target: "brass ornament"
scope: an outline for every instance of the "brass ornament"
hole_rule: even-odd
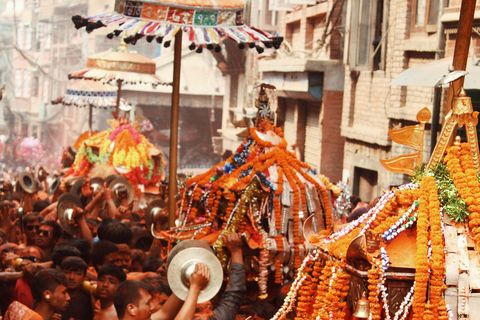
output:
[[[414,148],[417,152],[410,154],[401,155],[391,159],[383,160],[385,159],[380,159],[381,164],[389,171],[397,173],[404,173],[412,176],[415,172],[415,167],[422,163],[423,159],[422,154],[423,153],[425,124],[431,119],[431,113],[429,109],[425,107],[417,113],[417,117],[418,125],[410,126],[395,130],[389,130],[389,136],[394,142]]]
[[[470,146],[470,151],[476,172],[480,174],[480,163],[478,149],[478,142],[476,134],[476,126],[478,123],[478,112],[474,111],[472,105],[471,98],[466,96],[464,89],[462,88],[458,96],[453,98],[452,108],[445,118],[445,122],[439,139],[433,153],[427,166],[427,170],[429,168],[441,160],[451,139],[455,129],[458,125],[461,127],[465,125],[467,135],[467,139]]]
[[[357,303],[356,309],[354,313],[353,314],[354,317],[361,319],[368,319],[370,314],[370,304],[368,299],[366,299],[365,293],[364,291],[362,298]]]

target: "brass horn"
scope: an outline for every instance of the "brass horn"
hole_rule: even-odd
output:
[[[75,220],[75,215],[77,212],[77,208],[83,208],[80,199],[75,195],[71,193],[65,193],[60,196],[58,201],[57,210],[57,215],[61,225],[65,231],[69,234],[73,236],[80,234],[80,230]]]
[[[122,177],[119,177],[114,179],[110,182],[108,186],[113,192],[113,199],[117,207],[120,205],[122,200],[126,199],[128,204],[131,204],[133,200],[134,194],[133,188],[126,178]]]
[[[370,307],[369,300],[366,299],[365,292],[363,292],[363,295],[361,299],[357,301],[356,309],[354,313],[353,314],[354,317],[361,319],[368,319],[370,314]]]
[[[21,172],[20,173],[18,183],[22,190],[30,194],[35,192],[37,188],[37,183],[34,176],[31,172],[25,170]]]
[[[176,245],[170,253],[167,263],[167,278],[170,285],[171,289],[179,299],[186,300],[190,285],[189,280],[197,263],[202,263],[206,265],[210,274],[210,280],[200,292],[197,303],[201,303],[209,300],[215,296],[221,288],[223,280],[223,269],[220,262],[217,258],[208,244],[198,240],[185,240]]]
[[[145,211],[145,222],[147,230],[151,230],[152,235],[156,238],[160,238],[159,232],[168,229],[168,214],[162,210],[167,206],[165,202],[161,199],[157,199],[149,203]]]

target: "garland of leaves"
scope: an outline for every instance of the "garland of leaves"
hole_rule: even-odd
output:
[[[449,217],[453,221],[457,223],[462,223],[468,221],[469,212],[466,203],[460,196],[450,175],[450,172],[446,164],[442,162],[438,162],[426,172],[425,168],[425,164],[422,164],[415,169],[415,175],[411,176],[411,181],[417,185],[420,185],[420,181],[422,177],[427,175],[435,178],[437,184],[439,200],[444,211]]]

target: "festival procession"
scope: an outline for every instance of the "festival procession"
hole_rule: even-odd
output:
[[[480,106],[480,7],[475,0],[69,0],[0,0],[0,320],[115,320],[262,319],[281,320],[480,319],[480,159],[477,129]]]

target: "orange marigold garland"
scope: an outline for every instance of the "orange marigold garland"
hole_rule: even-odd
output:
[[[427,289],[429,277],[428,252],[429,240],[429,234],[428,230],[429,226],[429,216],[428,207],[431,190],[431,182],[435,183],[434,177],[422,177],[420,186],[421,194],[419,201],[417,224],[417,247],[415,255],[415,284],[414,299],[412,304],[413,314],[413,319],[421,319],[425,310],[425,306],[427,295]]]

